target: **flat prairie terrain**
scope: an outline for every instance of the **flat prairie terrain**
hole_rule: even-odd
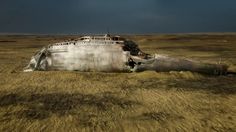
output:
[[[127,131],[232,131],[236,131],[236,76],[232,75],[222,76],[211,76],[188,72],[159,72],[149,71],[137,73],[116,73],[82,72],[56,71],[46,72],[42,71],[23,73],[23,69],[28,63],[32,55],[46,45],[53,43],[75,38],[79,36],[12,36],[0,36],[0,131],[50,131]],[[147,53],[165,54],[176,57],[187,58],[210,63],[226,63],[231,71],[236,71],[236,34],[174,34],[172,35],[153,35],[125,36],[139,44],[140,49]]]

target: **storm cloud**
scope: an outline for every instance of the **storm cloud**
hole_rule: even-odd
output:
[[[112,33],[117,33],[122,34],[126,33],[133,34],[168,33],[202,32],[236,32],[236,0],[181,0],[177,1],[171,0],[94,0],[15,0],[1,0],[0,5],[0,33],[23,33],[46,34],[88,34],[86,33],[99,34],[106,33],[108,29]]]

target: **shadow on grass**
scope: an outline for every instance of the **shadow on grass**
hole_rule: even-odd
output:
[[[74,115],[79,116],[80,119],[83,118],[78,122],[84,122],[81,124],[92,125],[88,121],[92,118],[97,118],[98,115],[91,114],[91,112],[98,111],[101,113],[106,112],[111,112],[115,109],[125,110],[130,108],[140,103],[134,101],[128,100],[124,98],[115,97],[112,93],[104,93],[97,95],[86,94],[76,93],[72,94],[64,93],[39,94],[24,95],[15,94],[0,94],[0,107],[17,106],[22,106],[23,108],[18,112],[12,115],[7,114],[7,116],[15,116],[18,118],[24,118],[32,120],[36,119],[39,120],[43,119],[48,118],[53,114],[59,116]]]
[[[209,78],[193,80],[194,79],[157,79],[153,78],[142,80],[139,81],[139,82],[141,86],[140,88],[149,89],[159,89],[170,90],[172,89],[190,91],[196,91],[201,90],[213,93],[214,94],[236,94],[236,86],[235,84],[236,78],[228,77],[217,77],[215,78]]]
[[[145,112],[147,113],[143,113],[135,118],[138,118],[136,119],[143,120],[152,120],[156,121],[160,123],[163,123],[170,120],[182,120],[186,119],[182,116],[178,116],[178,115],[171,114],[164,112]]]

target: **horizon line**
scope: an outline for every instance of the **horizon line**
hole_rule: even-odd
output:
[[[109,33],[1,33],[0,31],[0,35],[23,35],[28,36],[32,35],[45,36],[55,36],[53,35],[57,36],[61,36],[74,35],[72,36],[81,35],[104,35]],[[165,35],[171,34],[169,35],[174,34],[194,34],[192,35],[197,34],[236,34],[236,32],[182,32],[164,33],[158,32],[160,33],[110,33],[108,34],[115,35],[158,35],[163,34],[163,35],[167,34]]]

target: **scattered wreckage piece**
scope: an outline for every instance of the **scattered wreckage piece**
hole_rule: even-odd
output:
[[[142,64],[138,65],[135,69],[136,72],[146,71],[147,70],[151,70],[159,72],[179,71],[188,71],[195,72],[212,75],[226,75],[227,73],[228,66],[226,65],[218,64],[214,64],[202,63],[200,62],[187,59],[174,58],[163,55],[158,55],[153,59],[151,59]]]
[[[178,71],[188,71],[197,72],[205,74],[218,75],[223,75],[227,73],[228,66],[220,64],[208,64],[194,61],[186,59],[174,58],[163,55],[150,55],[145,53],[140,50],[137,44],[130,40],[125,39],[119,36],[114,36],[106,35],[104,36],[86,36],[82,37],[77,40],[52,44],[45,47],[39,51],[32,57],[30,62],[24,71],[26,72],[31,71],[45,71],[58,70],[81,71],[90,71],[113,72],[140,72],[148,70],[151,70],[159,72]]]

